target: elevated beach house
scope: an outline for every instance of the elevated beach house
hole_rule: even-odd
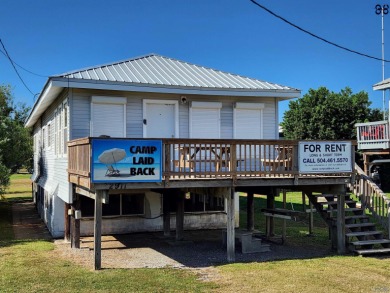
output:
[[[78,70],[49,77],[26,122],[26,127],[32,127],[34,139],[34,172],[32,177],[35,203],[53,237],[64,237],[77,247],[80,235],[95,235],[95,253],[99,252],[99,235],[148,231],[163,231],[166,235],[175,229],[177,241],[181,239],[183,229],[227,229],[228,260],[234,259],[234,241],[235,229],[238,225],[238,192],[248,193],[248,206],[253,208],[253,193],[268,195],[270,208],[277,189],[282,188],[305,190],[310,194],[315,191],[330,191],[344,195],[346,184],[350,182],[354,153],[350,142],[304,142],[279,140],[278,106],[280,101],[300,97],[300,91],[294,88],[216,70],[157,55],[151,54],[127,60]],[[253,212],[248,208],[248,222],[253,222]],[[342,250],[344,235],[340,234],[338,247]],[[338,226],[338,233],[342,233],[342,226]],[[321,158],[326,153],[327,160]]]

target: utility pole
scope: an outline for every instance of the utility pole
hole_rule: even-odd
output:
[[[384,46],[384,15],[387,15],[389,12],[389,5],[385,4],[383,5],[377,4],[375,7],[375,12],[377,15],[381,15],[382,35],[382,82],[385,78],[385,65]],[[382,100],[383,116],[383,120],[385,120],[385,90],[383,90],[382,93]]]

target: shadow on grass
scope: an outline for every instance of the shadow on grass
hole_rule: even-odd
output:
[[[184,235],[185,241],[175,241],[174,232],[172,232],[172,237],[163,237],[163,232],[147,233],[137,233],[106,236],[102,237],[102,254],[106,250],[115,250],[119,253],[123,250],[134,248],[147,248],[155,251],[157,255],[165,256],[187,267],[197,268],[228,264],[226,248],[222,247],[222,230],[185,230]],[[315,219],[315,237],[307,237],[308,227],[306,221],[287,221],[287,238],[284,244],[271,243],[271,252],[242,254],[238,243],[236,247],[236,263],[248,263],[292,259],[303,259],[318,258],[333,255],[328,237],[326,224],[318,225],[321,220]],[[0,227],[4,227],[10,233],[0,233],[0,247],[20,245],[42,240],[29,239],[15,240],[12,230],[12,204],[21,202],[32,202],[23,198],[14,198],[10,201],[0,201]],[[255,197],[255,224],[257,230],[265,231],[265,216],[259,211],[266,206],[266,198]],[[240,197],[240,215],[241,227],[246,227],[246,197]],[[82,244],[83,248],[93,249],[93,237],[84,237]],[[275,233],[281,233],[282,220],[275,218]],[[131,261],[131,257],[124,251],[121,257],[121,262]],[[303,205],[293,204],[295,210],[301,209]],[[276,202],[276,206],[281,208],[281,203]],[[34,205],[28,205],[30,209],[34,209]]]

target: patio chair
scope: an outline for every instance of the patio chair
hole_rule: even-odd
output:
[[[107,168],[107,170],[105,176],[118,176],[120,175],[120,171],[117,169],[116,169],[111,165],[110,164]]]

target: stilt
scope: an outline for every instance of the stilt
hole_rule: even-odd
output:
[[[249,231],[253,231],[254,229],[254,196],[253,192],[249,192],[248,194],[247,192],[247,230]]]
[[[267,238],[274,236],[274,221],[273,217],[266,217],[266,234]],[[275,207],[275,196],[273,191],[272,194],[267,194],[267,209],[274,209]]]
[[[168,192],[164,192],[163,195],[163,228],[165,238],[170,236],[170,210],[168,196],[169,196]]]
[[[286,219],[283,219],[282,234],[282,243],[284,243],[286,239],[286,225],[287,227]],[[286,191],[287,190],[283,189],[283,207],[285,210],[287,206],[286,205]]]
[[[79,249],[80,247],[80,219],[76,219],[75,215],[76,211],[80,209],[80,204],[79,195],[75,194],[74,193],[73,199],[73,203],[71,206],[72,213],[71,218],[71,247],[74,248]]]
[[[235,192],[234,188],[231,188],[230,192],[231,193],[227,195],[227,261],[230,262],[234,262],[235,260],[235,207],[235,203],[234,198]]]
[[[337,214],[337,253],[341,255],[345,254],[346,250],[345,227],[345,193],[342,193],[338,195]]]
[[[309,207],[310,211],[309,216],[309,236],[315,235],[314,234],[313,230],[314,228],[314,215],[313,210],[314,208],[312,203],[310,201],[309,203]]]
[[[100,270],[101,268],[101,238],[102,232],[101,228],[102,222],[102,198],[105,196],[104,193],[108,193],[108,190],[97,190],[96,193],[95,203],[94,224],[94,266],[95,270]]]
[[[183,240],[184,236],[183,237],[184,225],[184,208],[185,194],[181,192],[179,193],[177,193],[177,200],[176,219],[176,241],[180,241]]]
[[[70,219],[69,212],[68,212],[70,208],[70,204],[66,203],[65,202],[64,211],[64,241],[66,242],[70,242]]]

